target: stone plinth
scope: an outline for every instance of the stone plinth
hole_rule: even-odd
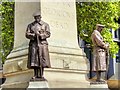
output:
[[[6,78],[6,80],[4,84],[0,86],[3,88],[24,88],[28,86],[29,79],[32,77],[32,74],[29,74],[29,69],[27,72],[27,67],[26,65],[28,52],[27,47],[28,49],[28,41],[25,37],[25,33],[28,23],[32,22],[33,20],[32,14],[40,9],[40,3],[38,2],[22,2],[25,0],[21,0],[21,2],[15,2],[15,22],[14,39],[14,47],[10,54],[8,55],[7,60],[6,60],[4,65],[3,66],[3,73]],[[39,0],[35,0],[33,1],[37,1]]]
[[[90,87],[91,88],[98,90],[104,89],[105,90],[109,90],[108,85],[106,84],[91,84]]]
[[[27,89],[28,90],[30,90],[34,88],[36,90],[38,89],[39,90],[39,88],[49,88],[48,83],[47,81],[33,81],[35,82],[31,81],[30,80],[29,85]]]

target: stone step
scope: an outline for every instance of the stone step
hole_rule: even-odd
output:
[[[90,84],[89,81],[87,81],[86,71],[70,70],[61,69],[57,69],[49,68],[50,69],[45,69],[44,77],[47,79],[49,87],[52,88],[84,88],[89,87]],[[6,74],[5,73],[6,78],[6,82],[1,86],[4,88],[8,87],[9,89],[9,87],[12,88],[26,88],[28,87],[28,83],[33,75],[33,70],[26,70],[24,71],[17,72]],[[26,83],[23,83],[24,82]]]
[[[31,90],[31,88],[49,88],[48,83],[47,81],[32,81],[28,83],[30,84],[29,85],[27,89],[27,90]]]

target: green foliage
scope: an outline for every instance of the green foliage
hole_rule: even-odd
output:
[[[117,45],[118,44],[113,41],[111,31],[110,33],[109,29],[105,28],[102,33],[103,37],[105,42],[110,44],[109,49],[110,47],[110,54],[113,58],[117,56],[114,54],[117,54],[119,49],[119,46]]]
[[[2,17],[0,18],[1,24],[0,23],[1,27],[1,32],[2,30],[0,37],[0,38],[2,41],[2,46],[0,48],[1,52],[0,50],[0,55],[2,58],[2,62],[4,62],[5,61],[7,56],[13,48],[14,33],[14,2],[2,2],[0,5],[0,12]]]
[[[110,45],[110,52],[111,56],[112,56],[117,53],[119,48],[118,47],[117,43],[114,42],[112,36],[112,35],[109,30],[110,30],[111,27],[114,31],[115,30],[118,28],[118,24],[114,22],[114,18],[117,17],[119,16],[117,15],[120,15],[119,11],[120,9],[120,2],[78,2],[80,3],[76,3],[77,11],[77,25],[78,33],[83,40],[91,44],[92,47],[92,45],[91,38],[90,38],[93,31],[94,30],[96,29],[96,24],[102,24],[106,26],[106,28],[104,29],[102,34],[106,43],[107,41]]]

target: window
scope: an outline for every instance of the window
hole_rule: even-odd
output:
[[[114,33],[114,38],[118,38],[118,30],[115,30]]]
[[[120,41],[120,28],[119,26],[118,33],[118,37]]]
[[[120,63],[120,49],[118,53],[116,56],[116,63]]]
[[[116,30],[112,30],[112,33],[114,41],[119,42],[120,42],[120,28]]]

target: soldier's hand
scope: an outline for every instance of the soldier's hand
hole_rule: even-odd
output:
[[[45,34],[40,34],[40,36],[43,36]]]
[[[31,34],[34,38],[35,34],[34,33]]]
[[[39,31],[36,31],[35,33],[36,35],[40,35]]]
[[[109,44],[107,42],[106,44],[106,49],[108,49],[109,48]]]

